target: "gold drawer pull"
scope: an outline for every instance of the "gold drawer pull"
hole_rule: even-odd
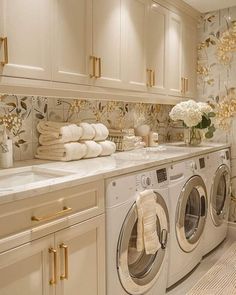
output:
[[[152,85],[152,70],[148,69],[146,70],[147,74],[147,81],[146,85],[147,87],[151,87]]]
[[[156,85],[156,79],[155,70],[153,70],[153,74],[152,79],[153,77],[152,82],[152,87]]]
[[[69,207],[63,207],[63,210],[60,211],[55,213],[56,214],[44,216],[39,217],[35,216],[32,216],[31,219],[33,221],[39,222],[46,221],[53,219],[57,217],[65,214],[71,211],[73,209]]]
[[[53,272],[52,279],[50,279],[49,284],[51,285],[55,285],[57,282],[57,253],[56,249],[50,248],[49,249],[49,253],[52,254],[53,254]]]
[[[68,281],[68,246],[63,243],[59,246],[61,248],[59,249],[64,249],[64,275],[63,273],[60,277],[61,280],[67,279]]]
[[[92,78],[96,76],[96,71],[95,73],[96,69],[96,57],[94,56],[90,56],[90,60],[92,63],[92,73],[90,74],[90,78]]]
[[[98,76],[96,73],[94,77],[97,78],[101,78],[101,70],[102,72],[101,65],[101,58],[95,57],[96,65],[98,62]]]
[[[0,63],[3,67],[5,64],[8,64],[8,42],[7,37],[1,37],[0,40],[0,42],[4,44],[3,46],[4,50],[4,61],[1,61]]]

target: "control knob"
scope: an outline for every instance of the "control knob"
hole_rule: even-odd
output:
[[[141,179],[141,183],[143,187],[147,187],[151,185],[151,178],[148,176],[142,176]]]

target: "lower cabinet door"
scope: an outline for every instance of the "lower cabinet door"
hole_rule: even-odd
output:
[[[55,234],[55,243],[58,253],[59,269],[58,280],[59,280],[56,286],[56,295],[105,295],[105,223],[104,214],[86,221],[70,227]]]
[[[54,235],[50,235],[50,236],[28,243],[0,254],[0,295],[51,295],[55,294],[55,289],[53,285],[50,285],[50,280],[51,276],[54,276],[50,261],[51,259],[51,255],[48,250],[54,246]]]

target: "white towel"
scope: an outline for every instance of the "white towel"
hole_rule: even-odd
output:
[[[42,121],[38,123],[37,128],[38,130],[41,134],[39,138],[39,143],[42,145],[50,145],[64,143],[75,141],[79,140],[82,134],[82,128],[78,126],[75,124],[56,122],[44,121]]]
[[[82,142],[87,146],[87,151],[85,156],[83,157],[86,158],[93,158],[97,157],[101,154],[102,150],[102,149],[101,145],[100,145],[94,141],[90,140],[92,141],[86,141]]]
[[[146,254],[155,254],[161,247],[157,233],[156,220],[157,222],[156,209],[156,196],[153,190],[146,190],[139,193],[136,204],[137,204],[138,219],[137,230],[137,251],[141,252],[145,249]]]
[[[100,155],[101,156],[108,156],[112,154],[116,151],[116,146],[114,142],[106,140],[107,141],[102,141],[97,143],[102,147],[102,151]]]
[[[98,124],[91,124],[91,125],[94,129],[95,130],[95,134],[94,141],[103,141],[108,137],[109,133],[109,131],[105,125],[101,123],[96,123]]]
[[[67,161],[78,160],[82,158],[83,158],[87,151],[87,146],[84,144],[72,142],[70,143],[60,144],[48,146],[41,146],[37,148],[37,153],[35,156],[36,158],[50,160],[63,161]]]
[[[81,140],[92,140],[95,136],[95,130],[93,126],[91,126],[91,124],[84,122],[82,123],[79,124],[79,125],[82,129],[82,135],[80,139]]]

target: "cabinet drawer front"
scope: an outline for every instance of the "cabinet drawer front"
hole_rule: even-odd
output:
[[[41,195],[37,195],[34,197],[14,202],[0,206],[0,238],[1,238],[29,229],[40,228],[49,223],[61,219],[65,227],[77,222],[80,222],[95,216],[104,212],[104,189],[103,180],[73,187]]]

